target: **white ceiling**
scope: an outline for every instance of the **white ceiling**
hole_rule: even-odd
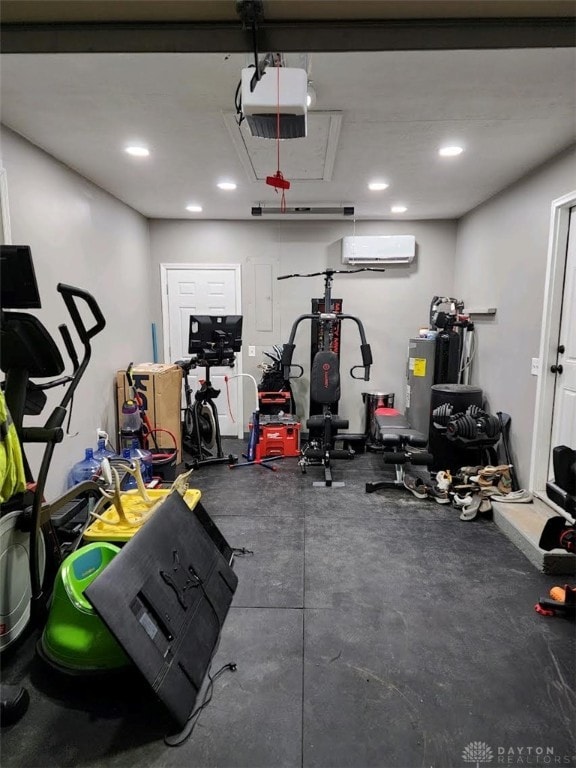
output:
[[[357,218],[398,218],[389,212],[392,203],[404,203],[408,208],[405,218],[452,218],[460,216],[576,140],[576,49],[526,50],[447,51],[311,54],[309,70],[317,92],[316,111],[341,113],[340,130],[330,130],[328,118],[318,115],[309,139],[289,140],[281,144],[281,169],[285,177],[310,178],[321,173],[324,179],[296,181],[287,194],[287,205],[355,205]],[[3,123],[147,216],[162,218],[250,218],[252,204],[279,205],[276,193],[256,178],[265,169],[276,172],[276,143],[231,135],[234,93],[246,60],[244,55],[198,54],[62,54],[58,55],[5,55],[1,62],[1,114]],[[152,149],[149,159],[130,158],[123,151],[124,145],[143,141]],[[460,143],[467,150],[459,158],[441,159],[436,150],[444,143]],[[385,192],[369,192],[367,182],[380,177],[391,185]],[[222,192],[215,183],[225,177],[239,183],[235,192]],[[189,214],[184,209],[189,202],[203,205],[203,214]],[[305,151],[318,166],[306,175]],[[251,171],[248,153],[256,163]]]

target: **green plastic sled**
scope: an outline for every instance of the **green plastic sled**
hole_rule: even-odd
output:
[[[40,653],[50,664],[71,672],[93,672],[116,669],[129,664],[129,660],[84,595],[84,591],[111,561],[121,549],[107,542],[95,542],[80,549],[68,556],[62,564],[57,574],[48,621],[40,641]]]

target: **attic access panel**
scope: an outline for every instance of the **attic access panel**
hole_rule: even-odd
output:
[[[217,527],[200,503],[191,511],[178,492],[174,492],[86,590],[87,597],[108,628],[182,729],[193,710],[197,696],[213,655],[237,585],[237,577],[231,567],[232,551]]]
[[[280,154],[281,171],[291,182],[312,181],[330,181],[332,177],[342,122],[342,111],[308,111],[307,118],[308,133],[305,138],[289,139],[281,141]],[[244,121],[238,126],[235,114],[230,113],[223,115],[226,126],[243,167],[252,181],[264,181],[269,174],[277,168],[277,144],[275,140],[253,137]]]

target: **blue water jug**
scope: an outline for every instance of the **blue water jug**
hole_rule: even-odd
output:
[[[85,456],[84,460],[80,461],[73,465],[69,475],[68,483],[68,487],[71,487],[79,483],[89,480],[99,471],[101,461],[95,460],[92,448],[87,448],[85,451]]]
[[[121,490],[125,491],[137,488],[137,484],[136,480],[134,476],[130,474],[126,474],[121,484]],[[122,451],[122,458],[126,460],[127,462],[132,463],[131,452],[130,448],[124,448]]]
[[[153,474],[152,459],[152,454],[149,450],[141,448],[137,439],[133,439],[130,451],[130,457],[132,461],[139,461],[142,475],[144,482],[151,482]]]
[[[96,459],[100,464],[104,458],[110,459],[117,456],[116,452],[109,450],[106,446],[106,438],[99,438],[98,441],[97,449],[94,453],[94,459]]]

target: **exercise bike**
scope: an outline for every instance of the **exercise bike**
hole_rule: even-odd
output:
[[[21,637],[28,626],[45,621],[51,591],[50,584],[63,558],[80,543],[81,537],[66,546],[61,545],[54,522],[56,514],[75,504],[77,499],[100,498],[100,485],[91,481],[79,484],[51,504],[44,503],[44,493],[55,446],[64,439],[63,425],[74,395],[91,357],[91,339],[105,328],[105,320],[96,301],[89,293],[69,285],[58,284],[57,290],[61,295],[83,348],[82,360],[79,359],[68,328],[64,325],[58,327],[72,366],[72,374],[63,376],[65,366],[57,345],[36,316],[15,310],[41,308],[30,248],[26,246],[0,246],[1,280],[0,312],[1,316],[1,368],[6,377],[1,387],[22,448],[30,442],[45,446],[38,475],[35,483],[24,453],[23,460],[28,490],[9,499],[0,509],[0,574],[3,587],[0,593],[0,650],[4,651]],[[2,720],[17,719],[26,709],[26,695],[20,687],[3,685],[0,695]],[[24,415],[40,415],[47,400],[45,391],[60,386],[66,388],[60,403],[54,408],[43,427],[24,427]],[[86,305],[95,322],[87,329],[79,309],[79,300]],[[30,379],[51,379],[40,383]]]
[[[225,455],[223,449],[217,407],[215,401],[220,396],[220,390],[215,388],[210,379],[210,368],[225,366],[234,367],[236,354],[241,348],[242,316],[190,316],[189,347],[190,358],[176,361],[183,371],[185,403],[182,426],[182,437],[183,447],[193,459],[185,464],[187,469],[216,464],[232,464],[237,462],[238,457],[231,454]],[[194,394],[188,378],[191,370],[199,366],[205,368],[205,377],[200,383],[200,387]]]
[[[362,322],[355,316],[333,311],[332,292],[332,282],[335,274],[386,271],[378,268],[362,268],[351,270],[337,270],[329,268],[321,272],[278,276],[278,280],[300,277],[324,276],[324,312],[300,315],[293,323],[288,343],[283,346],[282,363],[285,379],[300,378],[304,372],[302,366],[291,363],[295,347],[294,342],[299,324],[305,320],[318,321],[320,344],[312,362],[310,377],[310,398],[322,406],[322,413],[310,416],[306,423],[309,433],[309,440],[302,453],[299,464],[304,474],[308,465],[318,464],[324,467],[324,480],[313,484],[326,487],[345,485],[341,482],[334,483],[331,462],[336,459],[352,459],[355,455],[351,447],[337,449],[335,445],[339,429],[348,429],[349,421],[339,417],[334,411],[340,397],[339,355],[330,347],[340,321],[351,320],[356,324],[360,336],[362,364],[351,367],[350,374],[352,378],[368,381],[372,359],[370,346],[367,342]],[[354,375],[358,369],[363,369],[363,376]],[[291,374],[292,368],[300,369],[296,376]]]

